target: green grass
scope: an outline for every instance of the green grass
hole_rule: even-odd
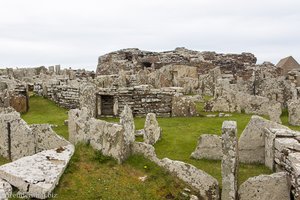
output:
[[[67,112],[69,110],[62,108],[58,107],[55,103],[43,98],[44,97],[36,96],[31,96],[30,99],[30,108],[28,113],[22,114],[22,118],[29,124],[39,124],[48,123],[53,125],[57,125],[53,129],[60,135],[68,139],[68,127],[64,124],[64,120],[67,120],[68,117]]]
[[[124,164],[118,165],[111,157],[104,156],[87,145],[79,144],[76,148],[74,155],[71,159],[67,168],[54,192],[57,196],[53,199],[65,200],[74,199],[82,200],[81,199],[131,199],[164,199],[167,197],[174,197],[174,199],[186,199],[180,194],[187,186],[183,182],[167,173],[161,168],[147,159],[140,156],[131,156]],[[57,133],[67,138],[68,134],[67,126],[62,123],[67,119],[66,109],[60,108],[52,102],[41,97],[35,96],[30,97],[30,109],[28,113],[22,115],[24,120],[31,124],[38,123],[48,123],[59,126],[55,129]],[[146,181],[142,182],[139,177],[147,176]]]
[[[75,153],[55,192],[58,196],[54,199],[151,199],[164,199],[168,196],[174,196],[176,200],[184,198],[179,194],[185,186],[182,182],[171,176],[158,166],[146,159],[140,156],[131,156],[123,165],[118,165],[115,161],[100,154],[87,145],[79,144],[76,148]],[[238,127],[238,135],[240,135],[252,116],[250,115],[233,113],[232,117],[224,118],[210,118],[202,117],[180,118],[158,118],[159,123],[163,130],[162,140],[155,144],[156,152],[159,158],[167,157],[171,159],[180,160],[191,164],[205,171],[213,176],[221,183],[221,165],[220,161],[206,160],[198,160],[190,159],[190,155],[194,150],[197,144],[198,138],[203,134],[221,134],[221,127],[224,120],[232,120],[237,121]],[[67,138],[68,135],[67,128],[63,123],[67,116],[66,110],[58,107],[53,103],[40,97],[34,96],[30,98],[30,109],[28,113],[21,115],[28,123],[48,123],[58,125],[55,130],[61,135]],[[252,165],[240,164],[239,177],[239,184],[243,183],[247,178],[261,174],[269,174],[272,172],[264,166],[255,164]],[[144,118],[135,118],[136,129],[142,129],[144,125]],[[287,124],[287,114],[283,113],[282,118],[283,124]],[[141,182],[138,177],[147,176],[148,178],[145,182]],[[120,121],[116,118],[106,118],[107,121]],[[295,129],[300,130],[300,127],[290,127]],[[201,111],[201,106],[198,107]],[[137,140],[142,140],[142,137]]]
[[[221,135],[221,128],[224,120],[232,120],[237,121],[238,129],[238,135],[240,135],[248,123],[251,117],[251,115],[233,113],[231,117],[221,118],[217,117],[213,118],[203,117],[194,117],[186,118],[188,117],[176,118],[158,118],[159,125],[163,128],[162,139],[155,144],[156,153],[159,158],[167,157],[171,159],[178,160],[191,164],[213,176],[221,183],[221,161],[207,160],[204,159],[200,160],[191,159],[190,154],[195,150],[198,139],[202,134],[214,134]],[[241,164],[239,174],[239,183],[241,184],[250,177],[262,174],[268,174],[273,173],[263,165],[257,164],[253,164],[249,165],[245,164]],[[142,129],[144,125],[144,118],[136,118],[135,121],[136,129]],[[105,119],[111,121],[118,121],[118,119]]]
[[[56,190],[54,192],[58,196],[54,199],[60,199],[67,200],[71,198],[74,199],[88,199],[92,200],[97,199],[150,199],[165,199],[166,195],[171,195],[178,199],[183,199],[180,193],[185,188],[185,184],[168,174],[155,164],[146,159],[141,156],[131,156],[123,165],[118,165],[117,162],[111,159],[104,159],[104,163],[102,156],[99,157],[99,153],[96,153],[91,147],[81,144],[76,146],[76,151]],[[142,182],[139,177],[147,176],[146,181]]]
[[[9,160],[1,156],[0,157],[0,165],[1,165],[5,164],[9,162]]]

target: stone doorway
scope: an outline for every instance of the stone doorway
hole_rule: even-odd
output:
[[[113,110],[114,101],[114,97],[110,95],[101,95],[101,115],[114,115]]]

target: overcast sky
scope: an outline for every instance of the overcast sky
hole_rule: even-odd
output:
[[[110,0],[104,1],[92,0],[0,0],[0,67],[27,66],[35,66],[60,64],[65,67],[96,69],[98,56],[120,49],[134,47],[144,50],[162,51],[175,49],[177,47],[184,47],[195,50],[204,51],[213,51],[227,53],[253,52],[257,57],[259,62],[270,61],[276,64],[280,58],[292,55],[300,62],[300,0],[294,0],[174,0]]]

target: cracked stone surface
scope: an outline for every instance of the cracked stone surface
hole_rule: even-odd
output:
[[[144,128],[144,141],[145,143],[153,145],[160,139],[161,135],[161,129],[159,126],[158,122],[154,113],[148,113],[146,117]]]
[[[192,158],[197,159],[201,159],[205,158],[206,159],[221,160],[222,158],[222,141],[221,137],[217,135],[208,134],[204,134],[200,136],[197,146],[195,150],[191,155]]]
[[[164,158],[163,160],[162,158],[160,165],[172,173],[192,187],[196,189],[198,193],[201,197],[201,199],[206,200],[219,200],[219,188],[218,181],[213,177],[205,172],[201,170],[200,170],[192,165],[179,161],[173,160],[167,159],[169,158]]]
[[[132,111],[128,105],[127,104],[124,108],[124,109],[120,115],[120,124],[124,127],[125,133],[125,134],[130,141],[130,142],[134,142],[135,140],[135,127],[134,120],[133,116]]]
[[[7,199],[11,196],[12,192],[12,186],[8,183],[5,181],[1,179],[0,180],[0,200],[9,200]]]
[[[246,163],[260,163],[264,164],[265,162],[265,136],[264,129],[267,128],[273,128],[291,130],[287,127],[282,125],[265,119],[259,116],[252,116],[249,122],[239,138],[239,158],[241,162]]]
[[[13,162],[0,166],[0,178],[1,178],[20,190],[22,192],[32,197],[42,199],[46,199],[51,193],[53,191],[65,169],[70,159],[74,152],[74,146],[70,144],[66,146],[55,149],[43,151],[34,155],[30,156],[24,157]]]
[[[290,183],[289,185],[287,174],[284,172],[278,172],[280,173],[276,173],[269,175],[262,175],[250,178],[246,181],[240,186],[239,195],[239,199],[242,200],[290,200]]]
[[[237,123],[234,121],[224,121],[222,127],[222,151],[223,153],[221,166],[222,170],[222,191],[221,198],[225,200],[236,200],[237,198],[238,182],[238,151],[237,128]]]
[[[300,100],[293,100],[295,101],[290,101],[288,104],[289,121],[289,124],[296,126],[300,126]]]

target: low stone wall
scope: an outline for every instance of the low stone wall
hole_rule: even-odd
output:
[[[80,142],[89,143],[95,149],[101,151],[104,155],[111,156],[121,163],[127,159],[131,152],[131,146],[134,141],[134,130],[130,131],[129,126],[121,124],[111,123],[102,120],[98,120],[90,116],[90,114],[86,108],[82,108],[81,110],[75,109],[69,111],[68,128],[69,126],[69,140],[74,144]],[[130,109],[125,109],[125,112],[128,111],[127,113],[120,115],[122,116],[132,118],[131,123],[133,123],[133,117]],[[121,118],[121,122],[123,121]]]
[[[38,95],[48,98],[58,104],[59,106],[70,109],[79,108],[79,87],[72,86],[68,85],[60,85],[60,83],[58,80],[56,81],[45,83],[35,83],[34,86],[34,92]]]
[[[155,153],[155,149],[152,145],[141,142],[133,142],[132,154],[139,154],[143,155],[147,158],[154,162],[158,165],[162,167],[186,183],[197,191],[197,195],[199,195],[200,199],[207,200],[219,200],[220,197],[219,192],[219,185],[217,180],[205,172],[199,169],[194,166],[180,161],[172,160],[167,158],[161,159],[157,158]]]

